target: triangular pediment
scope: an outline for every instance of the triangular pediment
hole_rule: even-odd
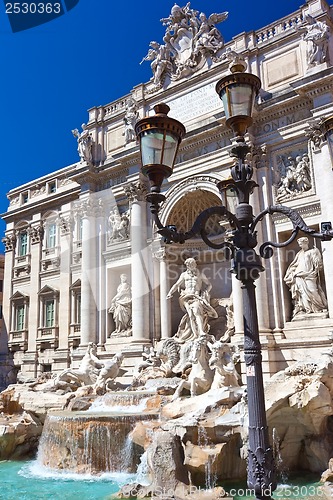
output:
[[[71,291],[73,289],[75,289],[81,288],[81,279],[77,279],[70,287]]]
[[[48,285],[45,285],[38,293],[38,295],[58,295],[60,291]]]
[[[29,299],[29,296],[19,291],[16,291],[10,298],[10,300],[18,301],[19,300],[25,300]]]

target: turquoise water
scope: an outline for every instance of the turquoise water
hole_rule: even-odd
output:
[[[136,476],[132,474],[122,474],[108,473],[97,477],[93,476],[53,472],[41,466],[35,461],[25,462],[3,461],[0,465],[0,500],[110,500],[123,484],[134,481]],[[305,473],[304,476],[291,479],[284,485],[280,485],[273,495],[274,500],[316,500],[325,499],[320,484],[316,482],[318,478]],[[254,498],[246,488],[245,483],[239,483],[223,482],[223,488],[232,495],[233,500],[250,499]]]
[[[327,498],[324,494],[321,483],[318,482],[318,477],[306,472],[305,471],[303,476],[298,475],[288,479],[284,484],[280,483],[272,496],[274,500],[326,500]],[[247,487],[245,483],[235,483],[227,481],[223,483],[223,488],[232,496],[233,500],[238,500],[245,499],[252,500],[255,498]]]
[[[105,500],[110,499],[113,493],[117,492],[121,485],[134,480],[134,475],[126,474],[104,474],[98,477],[84,476],[75,474],[53,473],[49,470],[38,465],[36,461],[25,462],[4,461],[0,463],[0,500]]]

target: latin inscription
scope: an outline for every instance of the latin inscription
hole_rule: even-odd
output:
[[[215,90],[216,83],[214,82],[186,94],[180,97],[167,102],[170,107],[170,117],[174,118],[182,122],[189,121],[206,113],[216,110],[223,111],[222,103]]]
[[[266,124],[255,125],[255,135],[258,136],[265,135],[276,131],[281,128],[286,127],[293,124],[298,122],[308,117],[309,115],[308,110],[301,110],[301,111],[289,115],[283,116],[273,121],[265,123]]]

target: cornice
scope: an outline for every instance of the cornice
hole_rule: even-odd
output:
[[[295,82],[290,83],[290,86],[300,95],[316,96],[319,94],[325,93],[328,91],[332,92],[333,78],[333,67],[330,67],[320,72],[311,74]]]
[[[41,213],[51,209],[59,208],[59,206],[79,198],[78,197],[80,192],[80,187],[78,186],[63,193],[58,193],[52,197],[47,197],[39,199],[31,203],[18,206],[17,208],[13,208],[0,216],[8,223],[13,219],[22,218],[27,218],[36,213],[36,212]]]

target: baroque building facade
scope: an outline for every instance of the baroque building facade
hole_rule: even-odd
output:
[[[148,189],[146,180],[140,173],[140,155],[134,132],[135,121],[152,113],[153,106],[160,102],[168,103],[171,116],[185,124],[187,133],[181,145],[173,174],[163,187],[167,199],[161,213],[162,222],[186,232],[202,209],[224,203],[233,204],[232,195],[221,200],[218,183],[229,178],[232,161],[229,154],[232,135],[226,125],[222,103],[214,90],[216,82],[227,73],[230,60],[235,54],[247,63],[248,71],[261,77],[262,86],[248,138],[251,143],[251,159],[259,188],[252,196],[255,214],[270,205],[282,204],[298,210],[308,226],[319,231],[322,223],[333,220],[333,156],[321,123],[333,115],[333,12],[325,0],[310,0],[297,11],[256,32],[242,33],[226,44],[215,25],[225,20],[227,13],[206,17],[189,8],[174,6],[169,17],[163,20],[166,27],[165,46],[153,41],[145,60],[151,63],[153,77],[148,83],[135,86],[131,93],[109,104],[91,108],[87,124],[72,133],[78,139],[79,162],[9,191],[9,209],[4,216],[6,223],[1,356],[3,367],[11,360],[24,376],[35,377],[46,371],[58,372],[70,366],[77,366],[89,342],[96,342],[101,360],[122,350],[129,373],[146,347],[175,334],[182,316],[177,297],[168,300],[167,294],[181,272],[185,258],[193,257],[212,285],[211,303],[218,315],[210,323],[210,332],[218,338],[225,338],[227,331],[235,343],[242,344],[242,310],[240,285],[230,272],[230,263],[223,252],[210,249],[199,239],[168,245],[156,234],[145,198]],[[285,276],[299,249],[295,240],[290,247],[277,250],[273,258],[264,262],[266,270],[258,280],[256,291],[265,376],[271,375],[312,350],[331,349],[333,326],[333,247],[331,242],[314,243],[309,237],[309,247],[317,246],[322,264],[318,265],[318,278],[325,300],[319,311],[295,311],[295,298]],[[282,214],[263,220],[258,240],[285,241],[290,236],[291,222]],[[176,26],[180,21],[186,24],[187,37],[181,49],[175,46]],[[121,316],[115,316],[116,297],[122,293],[125,282],[131,295],[119,303]],[[214,219],[209,222],[211,233],[217,232],[223,222]]]

